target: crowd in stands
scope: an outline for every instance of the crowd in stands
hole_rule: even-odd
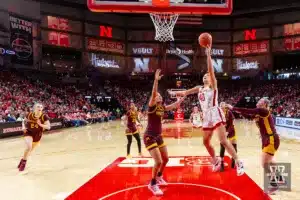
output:
[[[224,81],[219,82],[219,102],[225,102],[232,105],[237,105],[244,97],[268,97],[272,103],[271,108],[275,116],[293,117],[300,118],[300,84],[294,81],[287,82],[286,80],[280,81],[275,81],[257,82],[252,80],[242,81]],[[106,82],[105,89],[121,103],[124,108],[128,106],[130,102],[135,102],[137,106],[140,110],[145,110],[147,107],[147,103],[149,99],[152,87],[152,81],[148,81],[144,83],[134,82],[136,81],[126,83],[122,82],[114,81],[114,83],[110,82]],[[193,106],[199,106],[199,102],[196,94],[190,96],[183,102],[181,107],[183,112],[187,115],[191,113]],[[186,89],[199,85],[199,80],[184,80],[179,88]],[[163,95],[165,105],[176,101],[176,98],[172,98],[166,89]],[[167,88],[179,89],[176,85],[176,81],[173,80],[171,83],[167,83]],[[168,113],[173,116],[173,110]]]
[[[121,109],[117,108],[117,112],[113,113],[102,110],[86,100],[83,93],[73,86],[54,86],[41,81],[32,81],[24,77],[17,76],[16,74],[3,70],[0,74],[0,123],[9,122],[22,121],[35,102],[43,103],[45,112],[52,118],[62,118],[67,126],[77,126],[110,120],[115,116],[121,116],[127,109],[130,102],[134,102],[139,110],[143,111],[147,110],[147,103],[151,94],[153,79],[145,80],[122,80],[116,79],[105,82],[104,87],[105,92],[119,102]],[[236,105],[246,96],[259,97],[268,97],[271,101],[273,114],[277,116],[294,117],[300,118],[300,83],[286,80],[278,81],[255,82],[255,81],[224,81],[219,82],[219,102],[224,101],[229,104]],[[171,98],[166,89],[178,88],[175,80],[161,80],[159,87],[164,99],[164,103],[169,104],[177,100]],[[187,98],[183,103],[181,107],[188,116],[194,106],[200,107],[196,93]],[[200,80],[191,79],[186,79],[179,88],[191,88],[199,84]]]
[[[73,86],[63,87],[55,87],[40,81],[32,81],[23,77],[18,76],[14,73],[6,71],[0,71],[0,123],[22,121],[28,112],[30,112],[35,102],[43,103],[45,113],[51,118],[62,118],[68,126],[77,126],[83,124],[104,121],[112,118],[112,113],[95,108],[94,106],[87,102],[81,92]],[[94,112],[89,113],[90,110]]]

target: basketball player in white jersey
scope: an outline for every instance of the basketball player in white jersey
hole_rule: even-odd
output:
[[[212,134],[216,133],[219,139],[221,144],[225,147],[226,150],[236,162],[237,170],[237,175],[239,176],[244,174],[244,170],[243,163],[239,159],[236,152],[231,143],[227,140],[227,136],[225,126],[225,117],[223,112],[218,106],[218,94],[217,81],[215,75],[211,57],[210,53],[212,48],[209,45],[206,49],[207,57],[207,61],[208,73],[205,74],[203,78],[203,86],[197,86],[191,89],[184,91],[177,92],[176,91],[177,95],[186,96],[191,94],[198,93],[199,100],[203,114],[203,132],[204,130],[203,142],[208,152],[212,158],[213,166],[213,171],[219,171],[221,167],[221,159],[216,156],[215,151],[211,143]]]
[[[191,113],[190,120],[189,120],[192,124],[194,128],[202,128],[202,113],[200,112],[198,107],[196,105],[193,109],[193,112]]]

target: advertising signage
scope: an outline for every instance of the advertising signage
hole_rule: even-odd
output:
[[[227,56],[231,56],[231,46],[229,45],[213,45],[211,51],[211,55],[214,57],[220,57]],[[201,56],[206,56],[206,53],[205,48],[200,48]]]
[[[25,19],[21,17],[15,16],[10,15],[9,18],[11,35],[10,36],[10,44],[12,49],[15,53],[15,54],[12,58],[12,62],[15,63],[26,65],[32,65],[33,63],[33,35],[32,37],[33,30],[33,26],[32,22]]]
[[[133,55],[146,55],[144,56],[150,55],[148,56],[154,55],[158,55],[159,53],[159,45],[157,44],[148,44],[144,43],[144,44],[129,43],[128,46],[128,54]]]
[[[110,41],[102,39],[87,38],[87,49],[89,50],[96,51],[100,51],[116,53],[124,54],[125,52],[125,47],[124,43],[115,41]]]
[[[100,72],[107,73],[123,73],[125,69],[125,58],[122,56],[110,55],[106,54],[94,53],[86,53],[84,57],[85,58],[88,65],[93,67],[100,71]]]
[[[234,46],[234,55],[243,55],[259,53],[267,53],[269,50],[269,41],[265,40],[267,41],[255,41],[246,43],[242,43],[236,44]]]

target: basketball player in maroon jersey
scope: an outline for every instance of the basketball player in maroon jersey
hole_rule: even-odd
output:
[[[237,153],[237,146],[236,133],[234,125],[234,118],[235,120],[233,113],[226,107],[226,103],[221,101],[220,106],[224,113],[226,120],[226,125],[227,137],[233,146]],[[224,160],[225,148],[221,143],[220,145],[220,156],[222,161],[221,162],[221,167],[220,172],[224,171]],[[235,161],[232,157],[231,165],[231,169],[235,167]]]
[[[221,166],[221,159],[216,156],[214,148],[211,144],[212,133],[216,133],[218,137],[220,142],[231,156],[231,157],[235,159],[237,168],[236,167],[237,175],[239,176],[244,174],[244,169],[243,162],[238,159],[238,155],[234,148],[227,139],[225,124],[225,119],[223,111],[219,108],[218,101],[218,89],[217,80],[215,76],[214,69],[212,62],[211,53],[211,46],[207,46],[206,50],[207,58],[207,64],[208,72],[203,77],[203,86],[197,86],[189,90],[176,92],[176,95],[186,96],[192,94],[198,93],[198,97],[202,112],[203,112],[203,123],[202,128],[204,132],[203,142],[208,152],[212,158],[212,162],[213,166],[212,170],[215,172],[220,170]]]
[[[24,171],[24,170],[26,166],[27,160],[30,155],[30,154],[39,143],[41,139],[43,132],[45,129],[50,130],[50,123],[49,118],[47,115],[43,114],[43,105],[38,103],[36,103],[33,108],[33,112],[30,112],[26,117],[22,123],[22,130],[23,130],[26,147],[23,157],[18,165],[19,171]]]
[[[126,134],[125,132],[127,139],[128,143],[127,144],[127,158],[131,158],[130,151],[131,150],[132,136],[136,139],[138,147],[139,156],[142,156],[141,147],[141,141],[139,132],[137,128],[136,123],[139,122],[137,108],[136,109],[134,102],[130,103],[130,108],[128,112],[126,114],[125,120],[127,121],[127,125]]]
[[[158,81],[161,79],[162,75],[160,75],[161,70],[158,69],[155,74],[155,78],[151,95],[148,106],[149,106],[148,111],[148,122],[143,139],[146,147],[155,162],[152,172],[152,179],[147,188],[152,191],[154,195],[163,195],[163,193],[160,189],[158,185],[168,185],[162,178],[163,171],[168,161],[168,155],[167,148],[164,142],[161,134],[162,132],[162,120],[165,111],[168,111],[177,108],[184,99],[185,98],[181,98],[176,102],[170,105],[166,106],[163,105],[163,101],[162,97],[158,92]]]
[[[268,172],[270,172],[269,165],[270,164],[274,164],[274,156],[279,147],[280,143],[280,139],[279,136],[276,131],[274,123],[274,120],[270,111],[269,108],[270,103],[268,99],[264,98],[260,99],[256,105],[257,108],[252,109],[232,107],[231,105],[226,105],[228,108],[243,115],[251,116],[255,121],[260,131],[261,138],[262,142],[262,165],[264,169]],[[272,193],[278,189],[277,184],[275,180],[270,179],[270,186],[272,186],[272,188],[267,192]]]

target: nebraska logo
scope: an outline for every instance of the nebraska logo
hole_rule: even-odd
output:
[[[10,133],[22,131],[22,127],[13,127],[11,128],[7,128],[3,129],[3,133]]]
[[[202,156],[197,156],[193,157],[173,157],[169,158],[169,162],[167,163],[166,167],[175,167],[194,166],[211,166],[211,159],[210,157]],[[130,159],[124,159],[120,164],[119,162],[118,167],[127,167],[131,168],[138,167],[149,167],[149,168],[153,167],[154,163],[154,160],[151,158],[134,158]]]

